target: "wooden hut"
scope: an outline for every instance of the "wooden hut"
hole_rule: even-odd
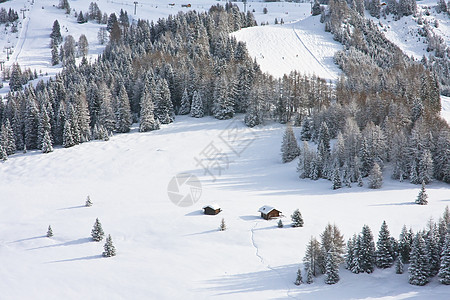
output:
[[[204,214],[209,215],[216,215],[222,211],[222,209],[216,204],[212,204],[203,207],[204,213]]]
[[[273,207],[265,205],[259,209],[260,214],[261,212],[261,217],[267,220],[272,219],[270,218],[275,218],[280,216],[281,212]]]

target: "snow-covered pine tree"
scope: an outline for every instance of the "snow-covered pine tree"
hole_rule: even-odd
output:
[[[297,143],[292,127],[288,125],[286,128],[283,138],[281,149],[282,161],[284,163],[289,162],[296,158],[300,153],[300,150]]]
[[[343,262],[343,257],[342,257],[345,252],[345,242],[343,236],[338,228],[334,223],[334,225],[328,224],[325,228],[324,232],[320,235],[321,239],[321,249],[320,253],[318,257],[318,264],[320,269],[323,274],[326,270],[326,265],[325,261],[327,256],[328,251],[331,249],[332,242],[334,247],[335,256],[339,263]]]
[[[429,256],[429,272],[430,270],[429,276],[433,277],[438,273],[440,264],[441,249],[439,243],[439,234],[437,226],[435,222],[431,218],[428,223],[428,231],[424,237],[427,251]]]
[[[320,254],[321,256],[320,244],[315,237],[311,236],[310,240],[308,243],[303,261],[305,267],[305,271],[307,271],[307,269],[310,269],[313,276],[317,276],[320,271],[319,260]]]
[[[50,35],[51,40],[51,44],[57,46],[62,43],[63,39],[60,30],[60,25],[58,21],[59,20],[55,20],[52,27],[52,31]]]
[[[16,149],[16,146],[14,132],[11,126],[9,119],[7,119],[3,125],[2,123],[1,130],[1,135],[0,140],[7,154],[7,155],[11,155],[15,153]]]
[[[337,257],[337,253],[336,253],[334,244],[335,243],[331,242],[330,250],[328,251],[325,262],[326,266],[325,275],[325,283],[328,284],[333,284],[337,283],[340,279],[339,274],[339,261]]]
[[[308,284],[312,284],[314,280],[313,277],[314,277],[313,275],[312,268],[310,267],[308,267],[306,271],[307,272],[307,276],[306,283]]]
[[[191,105],[189,100],[189,96],[185,87],[181,100],[181,104],[180,108],[178,112],[179,115],[186,115],[190,113]]]
[[[192,103],[191,107],[190,112],[191,117],[200,118],[202,118],[204,115],[204,108],[202,98],[200,94],[196,91],[194,91],[192,98]]]
[[[226,226],[224,219],[223,217],[222,219],[219,227],[219,231],[225,231],[227,227]]]
[[[408,231],[405,225],[404,225],[402,229],[401,233],[399,237],[399,255],[403,263],[409,263],[410,259],[410,255],[412,244],[413,237],[411,232],[408,232]]]
[[[116,255],[116,250],[114,245],[113,244],[112,239],[110,233],[106,239],[104,246],[104,250],[105,250],[102,254],[103,257],[111,257]]]
[[[430,150],[426,149],[425,150],[420,159],[418,166],[418,180],[421,182],[425,182],[426,185],[432,181],[433,169],[433,163],[432,156]]]
[[[120,87],[119,94],[117,98],[116,122],[116,131],[120,133],[126,133],[130,131],[130,127],[132,123],[131,113],[130,106],[130,102],[124,85],[122,84]]]
[[[422,184],[421,190],[420,190],[418,195],[415,201],[416,204],[423,205],[427,205],[428,203],[428,199],[427,201],[428,196],[426,192],[425,183],[425,181],[423,181]]]
[[[321,8],[320,3],[316,0],[315,0],[313,5],[312,8],[312,16],[316,16],[321,14]]]
[[[41,151],[44,153],[49,153],[53,151],[52,141],[51,140],[50,136],[49,131],[45,131],[41,147]]]
[[[382,268],[388,268],[392,266],[394,260],[393,253],[392,245],[389,230],[385,220],[384,220],[380,229],[377,244],[377,248],[375,254],[376,263],[377,267]]]
[[[93,228],[91,232],[91,237],[92,235],[93,240],[97,242],[102,240],[104,236],[104,232],[102,228],[102,226],[98,218],[96,218],[96,220],[94,224]]]
[[[301,272],[301,268],[299,268],[297,272],[297,276],[296,278],[295,285],[299,285],[303,283],[302,275]]]
[[[307,141],[311,140],[312,133],[311,130],[311,123],[312,121],[310,117],[307,117],[303,119],[301,131],[300,138],[303,141]]]
[[[440,267],[438,275],[440,277],[440,281],[441,283],[446,285],[450,285],[450,232],[446,234],[445,238],[445,242],[442,250]]]
[[[75,142],[72,133],[72,127],[69,121],[70,120],[66,120],[64,124],[63,138],[62,141],[63,147],[67,148],[71,147],[75,145]]]
[[[396,274],[403,274],[404,270],[404,265],[400,256],[396,261],[395,266],[396,270]]]
[[[93,204],[91,200],[89,194],[86,199],[85,206],[87,207],[91,207]]]
[[[326,159],[329,157],[331,151],[330,144],[330,139],[331,139],[328,127],[326,122],[322,122],[321,125],[317,142],[318,144],[318,153],[320,153],[323,158]]]
[[[413,242],[412,249],[410,257],[410,264],[408,269],[409,273],[409,283],[413,285],[417,285],[422,286],[428,283],[429,267],[428,253],[427,252],[425,242],[423,238],[421,233],[417,233],[415,237]]]
[[[51,62],[52,66],[58,65],[60,63],[58,50],[57,45],[53,44],[51,52]]]
[[[359,156],[361,163],[361,167],[360,169],[362,177],[364,177],[368,176],[370,172],[373,168],[374,161],[372,156],[370,154],[368,143],[366,138],[363,138],[361,144],[359,152]]]
[[[336,166],[333,172],[333,180],[332,189],[334,190],[338,189],[342,187],[341,177],[340,175],[339,168]]]
[[[280,219],[277,224],[278,229],[279,228],[283,228],[284,226],[282,220]]]
[[[292,223],[292,227],[303,227],[304,223],[302,216],[299,210],[300,209],[296,209],[291,216]]]
[[[358,179],[358,186],[361,187],[364,185],[364,184],[361,174],[359,174]]]
[[[230,95],[228,89],[228,82],[226,76],[221,76],[216,78],[213,96],[214,100],[214,105],[213,109],[214,117],[221,120],[233,118],[234,114],[234,104],[233,99]]]
[[[4,147],[0,144],[0,160],[2,161],[6,161],[8,158],[8,156]]]
[[[362,258],[364,249],[362,249],[362,247],[361,243],[362,239],[361,235],[357,235],[359,236],[354,236],[353,257],[351,262],[351,266],[350,270],[351,272],[356,274],[361,273],[365,272],[364,271],[361,266],[362,266]]]
[[[383,179],[381,170],[378,164],[375,162],[373,165],[372,170],[370,171],[368,183],[369,188],[374,189],[380,189],[383,183]]]
[[[52,237],[53,236],[53,232],[51,227],[49,224],[46,236],[48,237]]]
[[[148,86],[145,84],[142,91],[140,103],[141,110],[140,111],[140,123],[139,132],[146,132],[159,129],[159,124],[158,120],[154,116],[154,106]]]
[[[374,269],[375,261],[375,246],[373,236],[371,230],[368,225],[364,225],[362,229],[361,239],[360,244],[361,244],[360,259],[360,266],[363,272],[372,273]]]
[[[345,268],[349,270],[351,270],[353,265],[353,257],[354,247],[356,240],[357,237],[355,233],[353,236],[353,237],[348,240],[347,244],[346,253],[344,257]]]

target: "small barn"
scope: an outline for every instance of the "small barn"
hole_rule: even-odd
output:
[[[204,214],[209,215],[216,215],[222,211],[222,210],[219,205],[215,204],[211,204],[203,207],[204,213]]]
[[[273,207],[265,205],[259,209],[260,214],[261,212],[261,217],[267,220],[278,217],[281,215],[281,211],[278,210]]]

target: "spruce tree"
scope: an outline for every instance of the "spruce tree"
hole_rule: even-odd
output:
[[[423,205],[427,205],[428,203],[427,199],[428,197],[427,192],[426,194],[425,183],[423,180],[422,185],[421,190],[420,190],[418,195],[415,201],[416,204]]]
[[[396,261],[395,266],[396,270],[396,274],[403,274],[404,270],[404,265],[400,256]]]
[[[371,230],[368,225],[364,225],[362,229],[361,241],[360,242],[361,246],[360,259],[360,266],[363,272],[372,273],[374,269],[375,261],[375,246]]]
[[[48,237],[52,237],[53,236],[53,232],[51,227],[49,224],[48,229],[46,236]]]
[[[51,52],[51,62],[52,66],[58,65],[60,63],[58,50],[57,45],[53,44]]]
[[[71,147],[75,145],[75,142],[72,133],[72,127],[69,121],[70,120],[66,120],[64,125],[63,138],[63,147],[67,148]]]
[[[150,92],[147,85],[144,86],[141,97],[140,104],[141,109],[140,112],[140,123],[139,132],[145,132],[159,129],[159,124],[158,120],[155,120],[154,113],[154,105],[151,96]]]
[[[434,221],[431,219],[428,224],[429,228],[425,238],[426,249],[428,253],[429,265],[429,276],[435,276],[439,271],[441,251],[439,243],[439,234],[438,229]]]
[[[202,118],[204,115],[204,110],[202,98],[200,94],[196,91],[194,91],[192,98],[192,103],[191,107],[190,112],[191,117],[200,118]]]
[[[299,268],[297,272],[297,276],[296,278],[295,285],[299,285],[303,283],[302,275],[301,272],[301,268]]]
[[[283,163],[289,162],[296,158],[300,153],[300,150],[297,143],[293,130],[291,126],[287,126],[284,134],[281,148],[282,160]]]
[[[359,235],[355,237],[353,249],[352,259],[350,271],[356,274],[365,272],[364,271],[362,267],[362,261],[364,248],[363,250],[361,243],[362,239],[361,235]]]
[[[307,271],[307,276],[306,283],[308,284],[312,284],[313,282],[313,276],[314,278],[313,274],[312,269],[311,267],[308,267],[306,273]]]
[[[62,37],[60,30],[60,26],[58,20],[55,20],[53,24],[52,31],[50,35],[51,40],[52,40],[51,44],[57,46],[62,43],[63,40]]]
[[[53,148],[52,143],[49,132],[47,131],[45,131],[42,143],[41,150],[44,153],[48,153],[53,152]]]
[[[422,286],[428,283],[429,265],[428,258],[428,254],[426,250],[426,245],[421,233],[417,233],[415,237],[413,242],[412,249],[410,257],[410,264],[408,269],[409,273],[409,283],[413,285],[417,285]]]
[[[85,206],[87,207],[91,207],[93,204],[91,200],[89,194],[86,199]]]
[[[225,231],[227,227],[226,226],[224,219],[225,218],[222,218],[219,228],[220,231]]]
[[[8,158],[8,156],[4,147],[0,144],[0,160],[2,161],[6,161]]]
[[[407,229],[405,225],[404,225],[402,229],[401,233],[399,237],[399,255],[403,263],[409,263],[410,259],[410,255],[412,243],[412,235]]]
[[[102,240],[104,236],[104,231],[103,231],[101,223],[100,223],[98,218],[97,218],[94,224],[93,228],[91,232],[92,239],[97,242]]]
[[[173,104],[171,100],[171,93],[166,79],[161,79],[163,80],[159,80],[156,86],[154,98],[155,108],[154,114],[161,124],[168,124],[174,121],[175,116],[174,113]]]
[[[329,157],[331,149],[330,146],[330,139],[331,139],[328,127],[326,122],[322,122],[321,125],[318,138],[318,152],[325,160]]]
[[[388,227],[385,221],[383,221],[379,234],[377,244],[377,248],[375,253],[376,263],[377,267],[382,268],[390,268],[394,260],[393,253],[392,245],[389,232]]]
[[[282,220],[280,219],[277,224],[278,228],[283,228],[284,226]]]
[[[440,281],[441,283],[446,285],[450,285],[450,233],[447,233],[445,237],[445,242],[442,250],[440,267],[438,275],[440,277]]]
[[[345,256],[345,268],[349,270],[351,270],[353,266],[353,257],[355,243],[357,238],[356,234],[354,234],[353,237],[348,240],[347,245],[347,252]]]
[[[104,250],[106,250],[102,253],[103,257],[111,257],[116,255],[116,250],[113,244],[112,240],[111,235],[108,235],[108,236],[104,245]]]
[[[376,163],[374,163],[371,171],[369,175],[368,186],[372,189],[380,189],[383,183],[382,173],[380,168],[378,164]]]
[[[327,254],[325,262],[326,266],[325,275],[325,283],[328,284],[333,284],[337,283],[340,279],[339,274],[339,263],[335,249],[334,243],[332,241],[330,249]]]
[[[311,130],[311,123],[312,121],[310,117],[306,117],[303,121],[301,130],[300,139],[303,141],[307,141],[311,140],[312,133]]]
[[[292,227],[303,227],[304,222],[301,214],[299,210],[300,209],[296,209],[291,216],[292,223]]]
[[[337,168],[336,166],[333,172],[333,182],[332,189],[334,190],[338,189],[342,187],[341,177],[340,174],[338,166]]]
[[[185,88],[181,99],[181,103],[180,110],[179,108],[178,114],[182,115],[186,115],[190,113],[191,105],[190,103],[188,94],[186,89]]]
[[[132,123],[131,113],[130,106],[129,98],[124,85],[121,85],[119,93],[117,100],[116,121],[116,131],[120,133],[126,133],[130,131],[130,127]]]

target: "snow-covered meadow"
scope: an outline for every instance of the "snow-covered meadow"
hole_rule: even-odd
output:
[[[245,127],[241,115],[232,120],[221,121],[208,117],[200,119],[177,117],[175,123],[163,126],[161,130],[148,133],[138,133],[136,125],[130,133],[114,135],[109,142],[92,141],[68,149],[56,148],[54,152],[45,155],[37,151],[14,155],[0,165],[0,225],[1,289],[4,299],[77,299],[81,298],[102,299],[286,299],[448,299],[449,288],[438,283],[436,278],[423,288],[407,284],[407,274],[396,275],[394,269],[377,270],[371,275],[363,274],[355,275],[341,268],[341,281],[334,286],[325,285],[321,276],[311,285],[294,286],[293,282],[310,236],[318,237],[328,222],[335,223],[347,238],[360,231],[364,224],[369,225],[376,237],[382,221],[386,220],[393,236],[397,238],[404,223],[415,231],[424,227],[431,216],[436,221],[450,202],[449,186],[438,181],[428,185],[429,203],[426,207],[413,204],[419,190],[419,186],[389,180],[389,169],[385,173],[385,183],[381,190],[371,190],[366,187],[355,187],[331,191],[331,182],[324,180],[314,181],[298,179],[295,162],[281,164],[280,147],[285,125],[270,124],[252,129]],[[340,47],[322,27],[317,18],[309,18],[309,4],[249,2],[249,9],[255,9],[258,23],[283,17],[286,24],[244,29],[234,35],[247,42],[250,54],[256,57],[262,69],[276,76],[294,69],[332,79],[339,74],[330,57]],[[103,48],[97,41],[98,23],[77,24],[75,18],[54,7],[56,0],[34,0],[34,5],[26,1],[2,2],[1,7],[29,7],[10,61],[53,76],[61,69],[50,65],[49,36],[54,19],[59,19],[63,35],[72,34],[76,40],[82,32],[88,37],[91,57],[101,53]],[[179,172],[197,175],[202,185],[201,198],[194,205],[182,208],[171,203],[167,191],[170,180]],[[176,13],[185,2],[180,1],[173,7],[162,1],[138,4],[136,18],[155,19]],[[216,169],[213,178],[196,161],[212,144],[226,153],[220,175]],[[111,235],[117,250],[117,257],[102,258],[103,242],[92,242],[89,236],[96,217],[101,221],[105,233]],[[102,11],[109,13],[126,9],[131,17],[134,7],[131,1],[98,0],[97,4]],[[264,205],[272,205],[282,211],[285,228],[277,228],[277,220],[265,221],[259,217],[258,208]],[[237,156],[220,137],[227,137],[231,128],[236,127],[245,146]],[[306,224],[303,228],[291,228],[289,215],[299,207]],[[202,206],[216,202],[224,209],[218,216],[206,216],[201,213]],[[199,0],[190,2],[194,10],[207,10],[210,5],[224,2]],[[90,0],[70,1],[72,9],[87,11]],[[444,97],[443,116],[449,116],[450,100]],[[92,198],[93,207],[83,207],[87,194]],[[222,217],[228,227],[226,231],[217,231]],[[48,225],[52,225],[54,236],[50,239],[45,236]],[[267,5],[268,15],[261,12]],[[282,39],[277,42],[271,42],[277,36]]]

